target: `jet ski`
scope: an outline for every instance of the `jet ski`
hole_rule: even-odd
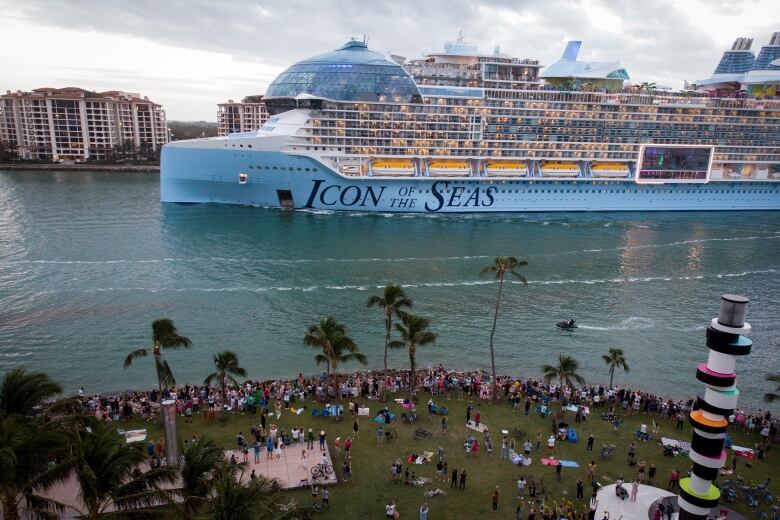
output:
[[[577,328],[576,321],[573,319],[568,319],[570,320],[566,320],[556,323],[556,327],[566,330],[576,329]]]

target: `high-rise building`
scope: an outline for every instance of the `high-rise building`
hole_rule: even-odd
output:
[[[218,125],[218,135],[223,136],[231,133],[244,132],[249,132],[259,130],[268,118],[268,112],[265,104],[262,100],[262,96],[248,96],[240,102],[236,102],[232,100],[218,105],[218,111],[217,115]]]
[[[0,139],[10,144],[23,159],[50,159],[54,161],[81,161],[89,158],[101,160],[109,159],[118,148],[134,148],[139,151],[146,147],[156,150],[169,141],[165,112],[161,106],[138,94],[118,91],[95,92],[73,87],[59,89],[53,88],[39,88],[29,92],[8,92],[0,98]]]

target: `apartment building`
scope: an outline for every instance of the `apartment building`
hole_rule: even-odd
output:
[[[19,156],[25,159],[49,159],[55,161],[82,161],[89,158],[103,160],[110,158],[116,147],[131,142],[137,150],[148,146],[154,151],[169,141],[165,112],[161,106],[138,94],[118,91],[95,92],[73,87],[59,89],[53,88],[39,88],[29,92],[11,91],[0,97],[0,140],[7,142],[16,149]]]
[[[263,125],[268,118],[268,112],[265,104],[262,100],[262,96],[250,96],[243,99],[242,102],[236,102],[232,100],[218,105],[217,122],[218,120],[218,135],[223,136],[231,133],[256,131]]]

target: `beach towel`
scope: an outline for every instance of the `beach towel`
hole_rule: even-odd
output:
[[[526,458],[519,454],[515,454],[511,456],[510,460],[512,464],[519,465],[527,466],[531,465],[532,461],[531,457]]]
[[[561,466],[564,467],[578,468],[579,467],[578,463],[574,461],[564,460],[560,460]],[[547,459],[541,459],[542,465],[553,466],[557,466],[559,460],[554,458],[549,458]]]
[[[754,459],[755,455],[754,450],[749,448],[732,445],[731,449],[733,450],[735,456],[743,457],[749,459]]]
[[[406,400],[404,399],[394,399],[395,402],[399,404],[404,404]]]
[[[575,429],[573,428],[568,428],[567,433],[567,441],[573,443],[577,443],[579,439],[579,437]]]
[[[411,403],[402,403],[401,406],[402,408],[407,410],[415,408],[415,405]]]
[[[367,407],[359,407],[358,410],[358,416],[369,416],[370,414],[370,409]]]
[[[576,413],[578,409],[577,405],[570,404],[565,408],[567,411],[571,411]],[[589,407],[583,406],[583,413],[587,415],[591,412],[589,412]]]
[[[543,465],[552,466],[553,466],[557,465],[558,461],[558,460],[554,458],[550,458],[544,459],[544,457],[541,461]]]
[[[378,423],[381,424],[387,424],[385,421],[384,415],[376,415],[378,416],[374,417],[373,421]],[[395,419],[396,415],[390,411],[389,415],[390,421],[391,422]]]
[[[466,424],[467,427],[471,429],[479,432],[483,432],[489,428],[485,425],[485,423],[480,422],[479,427],[476,426],[475,422],[472,420]]]
[[[343,405],[330,405],[327,409],[329,415],[332,416],[339,415],[343,415]]]
[[[124,435],[127,443],[140,442],[146,440],[147,436],[147,429],[141,429],[137,430],[124,431]]]
[[[668,438],[662,437],[661,442],[664,447],[670,447],[681,451],[687,453],[690,449],[690,442],[686,441],[682,441]]]

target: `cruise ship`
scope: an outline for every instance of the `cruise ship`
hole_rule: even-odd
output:
[[[295,63],[272,81],[263,98],[271,115],[261,129],[219,137],[173,142],[163,148],[161,166],[161,201],[176,203],[214,203],[317,210],[450,213],[469,212],[742,210],[780,210],[780,31],[755,56],[751,50],[752,40],[740,38],[724,54],[713,75],[677,92],[650,83],[630,84],[628,71],[617,62],[591,62],[578,59],[581,42],[569,42],[559,61],[545,67],[536,60],[515,58],[496,51],[484,55],[462,36],[420,59],[408,60],[370,50],[364,41],[352,40],[336,50]]]

